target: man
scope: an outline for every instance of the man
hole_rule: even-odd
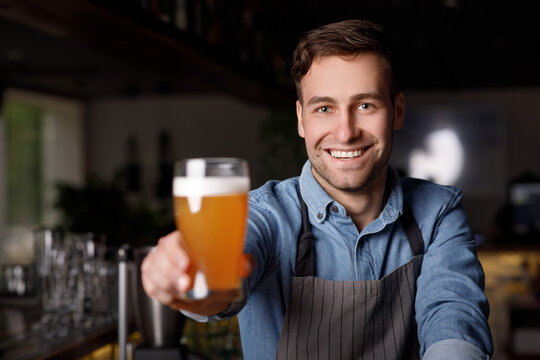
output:
[[[250,209],[245,251],[256,261],[245,282],[247,298],[237,303],[204,301],[197,303],[184,302],[182,297],[192,284],[188,258],[183,249],[181,235],[177,232],[164,237],[142,265],[143,283],[148,294],[164,303],[205,319],[217,319],[238,313],[245,359],[301,358],[438,359],[488,359],[493,350],[487,320],[489,309],[483,290],[483,273],[475,253],[475,244],[460,202],[462,195],[458,189],[414,179],[401,179],[388,165],[392,147],[392,132],[404,124],[405,101],[396,79],[394,57],[382,28],[367,21],[351,20],[327,25],[307,33],[300,42],[293,56],[292,75],[296,84],[298,96],[296,107],[299,134],[305,141],[308,158],[300,176],[282,181],[271,181],[250,193]]]

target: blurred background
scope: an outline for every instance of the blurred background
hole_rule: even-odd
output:
[[[35,246],[37,231],[54,229],[99,245],[103,274],[114,270],[117,248],[127,243],[135,247],[155,244],[156,239],[174,229],[170,191],[173,161],[190,156],[233,156],[249,159],[253,188],[268,180],[296,176],[307,156],[296,130],[294,87],[288,75],[292,52],[301,33],[322,24],[352,18],[362,18],[383,24],[394,36],[402,65],[402,83],[407,103],[406,126],[396,133],[391,164],[403,174],[461,187],[464,191],[464,205],[477,238],[479,255],[486,272],[486,290],[492,307],[491,322],[496,348],[494,359],[532,359],[540,356],[540,291],[540,68],[540,27],[532,1],[401,0],[310,1],[212,0],[12,0],[0,0],[0,297],[4,306],[27,303],[27,309],[43,308]],[[20,336],[31,330],[33,321],[11,314],[8,330],[0,331],[0,340]],[[210,342],[196,342],[216,330],[192,326],[185,333],[198,334],[185,341],[201,353],[215,351]],[[233,321],[217,329],[227,335],[228,349],[237,348],[236,326]]]

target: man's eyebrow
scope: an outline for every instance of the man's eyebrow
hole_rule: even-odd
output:
[[[307,101],[307,105],[313,105],[321,103],[335,103],[335,101],[333,98],[326,96],[314,96]]]
[[[384,98],[383,97],[380,93],[376,92],[369,92],[367,93],[361,93],[351,96],[351,100],[353,101],[357,101],[361,100],[370,99],[382,100]],[[333,98],[328,96],[312,96],[307,103],[308,107],[310,105],[314,105],[322,103],[334,103],[337,101]]]
[[[380,93],[376,92],[371,92],[369,93],[362,93],[354,95],[351,98],[351,100],[356,101],[360,100],[371,99],[381,100],[384,98],[383,97]]]

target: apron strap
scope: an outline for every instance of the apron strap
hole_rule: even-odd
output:
[[[404,202],[403,207],[403,213],[401,218],[402,225],[406,234],[413,256],[420,255],[424,254],[424,242],[418,225],[414,217],[412,212],[408,206]]]
[[[295,276],[311,276],[315,274],[313,254],[313,243],[315,239],[314,235],[310,230],[310,225],[308,217],[307,207],[299,191],[298,193],[300,202],[302,219],[302,233],[297,244],[297,253],[295,269]]]

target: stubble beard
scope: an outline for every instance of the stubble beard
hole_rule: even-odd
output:
[[[342,171],[336,173],[329,168],[319,156],[310,157],[313,173],[316,178],[323,188],[328,192],[328,189],[334,189],[351,194],[368,193],[385,173],[389,160],[391,152],[391,147],[381,158],[375,159],[369,159],[370,161],[360,169],[354,169]]]

